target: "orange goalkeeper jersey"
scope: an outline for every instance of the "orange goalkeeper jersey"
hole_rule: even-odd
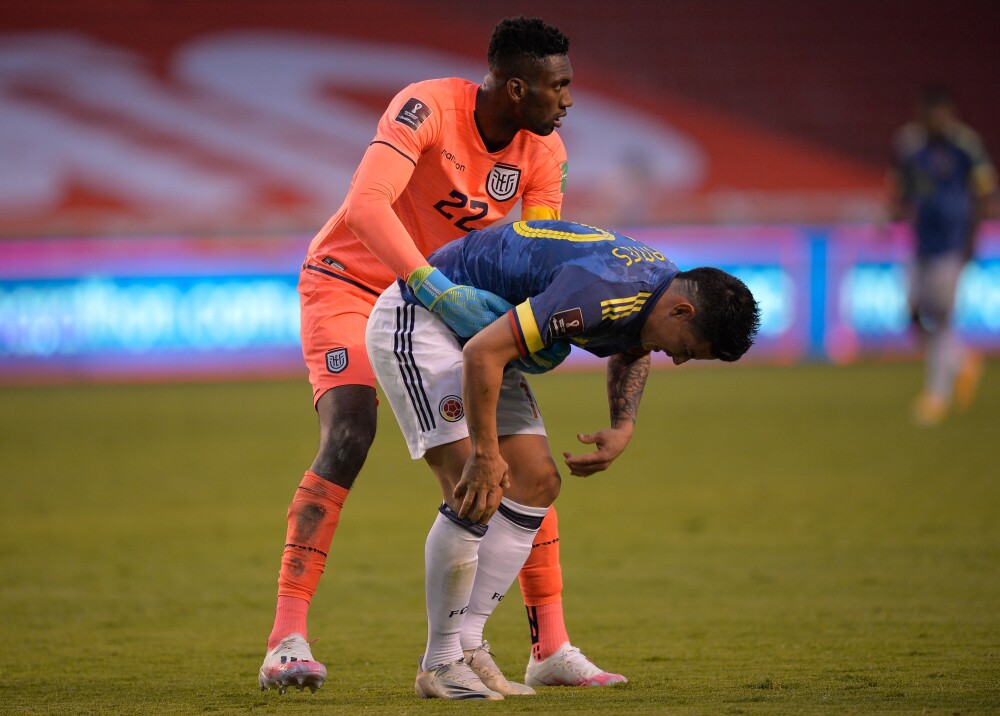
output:
[[[391,207],[423,256],[472,230],[484,228],[506,215],[520,198],[523,206],[537,208],[550,218],[559,218],[568,163],[563,143],[556,133],[541,137],[522,129],[505,149],[492,153],[486,150],[476,125],[474,113],[478,85],[458,77],[423,81],[408,86],[396,96],[380,120],[373,143],[385,144],[416,165],[411,178]],[[310,243],[306,262],[348,277],[380,292],[395,279],[395,274],[378,260],[345,224],[347,199]]]

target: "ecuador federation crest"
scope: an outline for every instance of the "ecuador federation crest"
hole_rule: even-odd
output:
[[[486,181],[486,189],[489,196],[495,200],[501,202],[506,201],[514,197],[518,189],[521,171],[517,166],[501,163],[496,163],[490,172]]]
[[[326,363],[328,371],[337,375],[347,368],[349,360],[347,348],[338,348],[326,352]]]

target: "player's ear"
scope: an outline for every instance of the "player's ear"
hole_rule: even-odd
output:
[[[694,315],[696,311],[693,305],[687,301],[681,300],[674,305],[671,309],[670,315],[675,318],[685,321],[690,320]]]
[[[506,84],[508,94],[513,101],[518,102],[524,99],[527,92],[527,86],[525,81],[519,78],[510,78]]]

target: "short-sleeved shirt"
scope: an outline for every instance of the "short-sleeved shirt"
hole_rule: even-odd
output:
[[[995,171],[977,134],[967,126],[958,123],[946,137],[933,138],[917,123],[911,123],[898,130],[894,143],[895,159],[902,198],[913,208],[915,219],[914,223],[918,256],[929,257],[962,250],[967,246],[974,221],[974,196],[990,193],[996,186]]]
[[[516,306],[508,315],[523,356],[559,341],[569,341],[598,356],[644,353],[639,335],[652,308],[680,270],[660,252],[620,233],[570,222],[541,220],[518,222],[473,232],[430,254],[429,262],[454,282],[488,290]],[[400,281],[404,301],[416,303],[413,293]]]
[[[416,165],[412,177],[392,207],[424,257],[445,243],[472,230],[486,227],[505,217],[520,199],[524,206],[551,208],[557,216],[561,208],[568,161],[563,143],[555,132],[543,137],[521,129],[508,146],[494,153],[487,151],[477,127],[474,111],[479,85],[458,77],[417,82],[398,93],[380,120],[373,143],[385,144]],[[396,276],[370,253],[344,222],[346,201],[310,243],[306,263],[325,267],[381,293]]]

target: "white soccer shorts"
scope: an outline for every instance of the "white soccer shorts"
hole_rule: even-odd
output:
[[[909,295],[910,306],[934,322],[950,318],[955,302],[958,284],[964,268],[965,262],[964,256],[958,251],[939,256],[917,259],[911,268],[910,276]]]
[[[468,438],[462,394],[462,346],[446,324],[423,307],[406,304],[402,299],[398,284],[394,283],[380,296],[373,309],[366,328],[366,342],[370,362],[395,415],[413,459],[420,459],[429,448]],[[498,435],[528,434],[545,435],[544,425],[533,394],[524,376],[519,370],[509,367],[505,370],[499,397],[497,417]]]

